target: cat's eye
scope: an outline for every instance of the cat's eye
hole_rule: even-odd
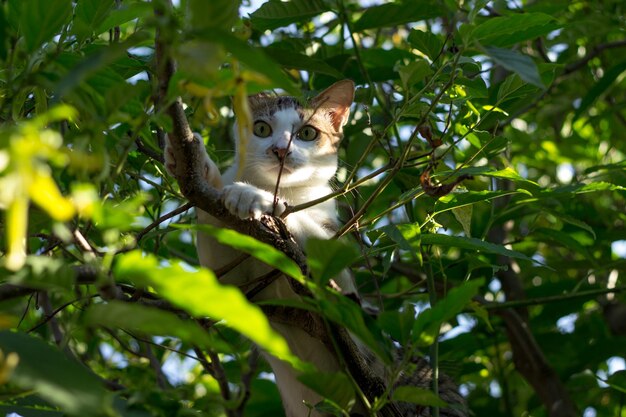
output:
[[[309,125],[306,125],[300,129],[297,134],[298,138],[304,141],[312,141],[318,138],[319,132],[317,129]]]
[[[256,121],[253,127],[253,131],[254,135],[261,138],[265,138],[271,135],[272,131],[271,127],[270,126],[267,122],[261,121]]]

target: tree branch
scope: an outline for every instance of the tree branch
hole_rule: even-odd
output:
[[[566,66],[562,74],[563,75],[568,75],[582,68],[591,60],[602,53],[604,51],[608,49],[623,47],[626,47],[626,39],[619,41],[604,43],[594,46],[588,54],[584,57],[578,61],[572,63]]]

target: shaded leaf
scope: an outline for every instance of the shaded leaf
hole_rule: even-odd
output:
[[[329,280],[335,278],[347,267],[356,261],[360,256],[359,251],[353,246],[343,241],[335,240],[312,239],[307,240],[305,249],[309,266],[312,274],[316,282],[324,284]]]
[[[216,349],[222,352],[227,352],[231,350],[224,343],[214,339],[195,321],[182,319],[174,313],[133,303],[129,303],[118,301],[110,301],[105,304],[98,304],[90,306],[85,313],[85,323],[91,326],[97,325],[112,328],[120,328],[130,331],[156,336],[166,336],[175,337],[191,345],[198,345],[202,347]]]
[[[434,306],[420,313],[417,318],[413,326],[413,336],[417,342],[424,346],[432,344],[438,335],[441,325],[450,320],[465,309],[472,299],[478,292],[479,288],[484,284],[484,280],[478,279],[465,282],[461,285],[450,290],[446,296],[438,301]]]
[[[258,9],[250,15],[251,22],[256,29],[263,30],[274,29],[308,19],[330,9],[328,7],[323,0],[292,0],[287,2],[277,1],[270,1],[265,3]]]
[[[583,98],[574,116],[574,120],[578,119],[585,111],[589,109],[596,100],[610,88],[613,84],[626,70],[626,59],[609,68],[604,74],[592,87]]]
[[[267,47],[263,49],[270,57],[283,67],[307,71],[309,72],[316,73],[326,74],[338,79],[344,78],[343,74],[322,60],[310,57],[304,54],[281,48],[271,47]]]
[[[446,247],[455,247],[470,250],[475,250],[486,253],[490,253],[523,260],[532,261],[532,259],[520,252],[508,249],[501,245],[498,245],[480,240],[480,239],[464,237],[453,236],[442,234],[422,234],[422,245],[438,245]]]
[[[446,407],[448,404],[444,401],[431,390],[410,386],[400,386],[395,388],[392,395],[392,399],[395,401],[402,401],[425,406],[440,407]]]
[[[391,3],[368,7],[359,19],[353,26],[353,30],[358,32],[364,30],[404,24],[434,18],[440,15],[442,12],[441,6],[436,2],[430,1],[424,1],[416,2],[408,1],[401,3]]]
[[[344,373],[339,373],[307,372],[298,376],[298,380],[325,398],[331,401],[340,408],[346,408],[355,401],[355,393],[350,380]]]
[[[441,37],[429,31],[423,31],[418,29],[414,29],[409,33],[408,40],[411,46],[428,56],[432,60],[436,59],[442,52],[444,43]]]
[[[33,52],[45,42],[51,40],[54,35],[60,32],[62,26],[66,23],[72,12],[72,0],[31,0],[27,2],[23,2],[20,17],[20,30],[25,40],[27,51]]]
[[[545,88],[536,65],[530,57],[513,50],[504,49],[491,46],[486,46],[485,50],[488,56],[492,58],[496,64],[500,65],[510,71],[517,73],[522,80],[541,88]]]
[[[554,23],[555,19],[550,15],[542,13],[521,13],[502,16],[492,17],[479,25],[471,33],[472,38],[484,45],[492,45],[502,47],[512,46],[517,43],[544,35],[560,27],[561,26]]]
[[[69,359],[60,352],[38,338],[21,333],[6,331],[0,331],[0,348],[5,354],[16,352],[19,357],[19,362],[11,378],[12,382],[24,389],[33,389],[43,398],[59,407],[68,414],[82,416],[105,416],[113,414],[113,397],[105,391],[97,376],[78,363]]]

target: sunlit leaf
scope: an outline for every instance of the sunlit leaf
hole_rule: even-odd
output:
[[[304,278],[300,269],[296,263],[282,252],[274,247],[265,243],[259,241],[247,235],[235,231],[231,229],[214,227],[214,226],[203,224],[194,226],[184,225],[176,225],[173,227],[182,228],[193,228],[214,238],[220,243],[234,248],[242,252],[246,253],[263,262],[279,270],[289,276],[297,279],[301,282],[304,282]]]
[[[150,255],[143,256],[140,252],[134,251],[119,257],[115,267],[115,275],[118,279],[131,280],[137,284],[154,287],[159,295],[178,307],[187,311],[195,317],[209,317],[214,320],[223,320],[225,324],[257,343],[271,354],[287,361],[297,368],[303,369],[304,365],[291,354],[285,340],[271,328],[268,320],[258,307],[250,303],[238,289],[220,284],[212,272],[205,269],[195,271],[185,270],[180,264],[164,267],[160,267],[156,258]]]
[[[231,351],[225,344],[209,336],[209,333],[194,321],[182,319],[174,313],[133,303],[128,303],[116,301],[110,301],[105,304],[95,304],[88,308],[84,317],[85,323],[91,326],[97,325],[109,328],[119,328],[129,331],[147,335],[176,337],[191,345],[196,345],[206,348],[212,348],[224,352]]]

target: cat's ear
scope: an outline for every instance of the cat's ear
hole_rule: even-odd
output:
[[[350,80],[342,80],[332,85],[311,100],[311,107],[328,113],[332,121],[333,128],[337,131],[341,131],[343,126],[347,123],[350,112],[350,107],[353,101],[355,88],[354,82]]]

